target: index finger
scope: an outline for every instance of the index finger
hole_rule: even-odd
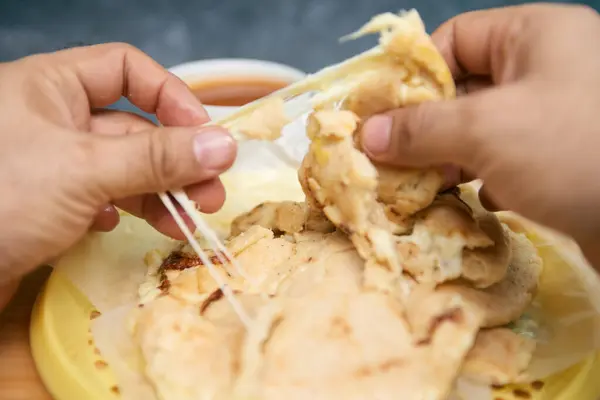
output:
[[[559,18],[566,8],[570,8],[574,6],[566,5],[533,4],[469,12],[457,16],[442,24],[432,35],[432,39],[445,59],[455,79],[460,79],[473,75],[490,76],[496,83],[504,78],[515,69],[527,54],[527,46],[531,38],[528,33],[531,29],[531,17],[535,16],[537,20],[548,17]]]
[[[174,126],[193,126],[203,124],[209,120],[207,113],[185,83],[168,71],[146,54],[134,47],[126,44],[116,43],[70,49],[53,54],[60,63],[61,68],[68,68],[73,70],[86,93],[91,108],[105,107],[117,101],[121,96],[125,96],[130,102],[144,111],[156,115],[162,124]]]

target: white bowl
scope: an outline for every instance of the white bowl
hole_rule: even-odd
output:
[[[286,65],[268,61],[249,59],[233,58],[231,59],[212,59],[193,61],[177,65],[168,69],[174,74],[187,83],[194,83],[209,80],[212,78],[221,78],[229,76],[236,77],[245,77],[268,78],[284,81],[291,83],[303,78],[307,74],[297,69]],[[219,119],[234,111],[238,107],[216,106],[211,106],[207,105],[205,108],[212,119]]]
[[[304,121],[296,120],[284,127],[282,137],[273,142],[257,141],[245,141],[238,144],[238,156],[231,170],[274,170],[285,166],[294,168],[298,168],[307,149],[309,141],[305,134]],[[286,81],[291,83],[306,77],[305,73],[290,66],[268,61],[249,59],[211,59],[190,62],[171,67],[170,71],[187,83],[201,82],[213,78],[222,78],[227,76],[268,78]],[[226,116],[239,107],[215,106],[204,106],[212,120],[217,120]]]

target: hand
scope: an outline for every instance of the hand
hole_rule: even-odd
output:
[[[596,178],[600,169],[600,90],[600,50],[595,41],[600,35],[600,18],[594,10],[580,6],[529,5],[468,13],[452,19],[440,27],[432,36],[448,63],[463,94],[455,100],[425,104],[393,111],[385,115],[372,117],[364,126],[362,139],[367,153],[376,160],[395,165],[425,166],[449,164],[459,166],[464,174],[483,179],[487,197],[500,208],[512,210],[571,235],[579,242],[591,261],[600,263],[600,179]]]
[[[180,238],[180,232],[154,193],[183,186],[204,212],[215,212],[224,202],[224,190],[217,176],[232,164],[236,150],[235,141],[221,128],[199,128],[209,119],[205,111],[184,83],[139,51],[127,45],[109,44],[34,56],[0,65],[0,219],[0,284],[15,280],[38,265],[59,254],[77,241],[94,224],[97,229],[111,230],[119,220],[113,204],[145,219],[161,232]],[[119,99],[123,95],[145,112],[155,113],[165,128],[159,128],[143,118],[127,113],[101,109]]]

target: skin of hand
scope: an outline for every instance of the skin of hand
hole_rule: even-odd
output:
[[[32,56],[0,65],[0,221],[0,282],[1,304],[13,292],[20,277],[70,247],[90,229],[107,231],[115,227],[119,218],[114,205],[145,219],[158,230],[175,238],[183,237],[155,193],[183,187],[203,212],[214,212],[223,204],[225,193],[218,176],[233,164],[236,153],[235,140],[219,127],[201,127],[209,118],[202,106],[184,83],[137,49],[125,44],[106,44]],[[102,109],[118,100],[123,95],[142,110],[156,114],[163,127],[157,127],[149,121],[133,114]]]
[[[373,117],[366,122],[361,133],[364,149],[374,160],[400,166],[454,165],[454,184],[461,174],[482,179],[486,197],[499,208],[513,210],[531,219],[567,233],[577,240],[591,263],[600,266],[600,180],[596,177],[600,170],[600,91],[600,49],[593,38],[600,38],[600,17],[593,9],[581,6],[537,4],[466,13],[449,20],[431,35],[454,75],[460,95],[454,100],[428,103],[396,110]]]

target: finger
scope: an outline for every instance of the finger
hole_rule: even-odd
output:
[[[177,225],[171,215],[167,212],[162,212],[157,214],[151,215],[151,218],[146,220],[152,227],[165,235],[177,240],[185,240],[186,236]],[[181,216],[182,221],[186,224],[188,228],[191,232],[195,232],[195,226],[193,222],[178,203],[174,202],[175,207],[177,211]],[[148,197],[148,204],[153,207],[160,207],[162,204],[157,195],[152,195]]]
[[[124,135],[155,128],[156,126],[153,122],[143,117],[131,112],[116,110],[100,109],[94,111],[91,116],[89,128],[92,133],[114,135]]]
[[[157,128],[120,136],[94,135],[85,137],[82,146],[86,150],[87,167],[84,173],[90,184],[95,184],[103,201],[108,201],[141,194],[161,192],[213,179],[230,167],[234,160],[236,152],[236,143],[226,131],[219,127],[189,128]]]
[[[441,167],[444,177],[444,183],[441,189],[443,191],[451,188],[456,186],[461,183],[461,171],[460,167],[455,166],[451,164],[446,164]]]
[[[123,199],[116,200],[115,205],[132,214],[145,219],[163,233],[179,239],[184,238],[162,202],[156,194],[147,194],[146,195],[134,196]],[[91,130],[108,134],[125,134],[139,132],[149,128],[155,128],[154,124],[142,117],[132,113],[110,110],[99,110],[92,115]],[[219,210],[225,199],[225,191],[220,179],[216,178],[208,181],[186,187],[185,190],[189,197],[198,204],[202,213],[212,213]],[[97,218],[94,229],[106,231],[114,229],[113,223],[116,227],[113,214]],[[182,209],[181,214],[191,227],[191,223]],[[116,222],[118,224],[118,212]]]
[[[176,126],[197,126],[203,124],[209,120],[207,113],[185,83],[162,67],[146,54],[132,46],[120,43],[113,43],[65,50],[54,54],[56,63],[63,69],[70,69],[76,72],[79,85],[83,86],[91,108],[105,107],[117,101],[122,95],[143,111],[153,114],[165,125]]]
[[[456,82],[456,88],[457,96],[462,96],[474,93],[483,90],[491,88],[493,84],[489,77],[477,76],[471,76]]]
[[[506,29],[505,25],[509,23],[511,14],[515,11],[511,8],[507,8],[502,11],[496,9],[476,11],[461,14],[445,22],[432,33],[432,38],[449,67],[455,79],[460,79],[470,74],[491,75],[491,55],[493,50],[492,33],[501,29]]]
[[[134,199],[125,199],[115,202],[119,207],[129,210],[133,214],[144,219],[156,229],[166,235],[181,240],[185,238],[176,224],[174,220],[166,209],[157,195],[147,195],[143,197],[143,202],[140,202],[138,198]],[[198,204],[199,208],[202,213],[212,213],[220,209],[224,202],[225,198],[225,190],[220,180],[217,178],[202,183],[191,186],[186,189],[187,196]],[[178,207],[180,213],[190,229],[194,230],[194,226],[190,219],[182,209]]]
[[[481,167],[486,161],[491,149],[508,145],[509,141],[503,142],[502,134],[510,127],[506,124],[517,125],[523,114],[514,100],[529,95],[528,88],[515,85],[481,91],[454,100],[439,102],[431,102],[395,110],[385,114],[375,116],[366,121],[361,132],[363,148],[368,155],[376,161],[392,165],[423,167],[437,165],[452,164],[468,170],[479,176]],[[512,116],[509,121],[507,115]]]
[[[220,179],[216,178],[204,182],[186,187],[185,190],[186,194],[199,206],[199,210],[204,213],[214,213],[221,207],[225,199],[225,191]],[[168,215],[168,212],[156,194],[149,194],[142,197],[137,196],[116,200],[114,204],[134,215],[149,221],[158,219],[156,216]]]
[[[485,209],[491,212],[496,212],[501,210],[501,209],[498,205],[493,199],[486,185],[484,184],[479,191],[479,198],[482,205]]]
[[[99,232],[109,232],[113,230],[118,224],[120,220],[120,216],[114,206],[108,205],[97,214],[91,227],[90,228],[91,230]]]
[[[460,174],[460,183],[467,183],[472,182],[478,179],[475,175],[464,169],[461,169]]]
[[[220,179],[216,178],[199,184],[193,185],[187,188],[186,187],[186,192],[190,198],[196,202],[199,206],[200,211],[207,214],[211,214],[216,212],[221,209],[225,201],[226,197],[225,189]]]
[[[89,128],[91,132],[96,134],[117,135],[125,135],[157,127],[150,121],[136,114],[126,111],[102,109],[97,109],[91,114]],[[144,204],[151,198],[158,200],[158,197],[154,194],[134,196],[124,199],[115,200],[114,204],[118,207],[138,217],[144,218],[143,212]],[[96,218],[92,226],[92,230],[107,231],[114,229],[110,227],[114,220],[114,216],[101,213]],[[116,220],[118,225],[119,219]]]
[[[450,68],[456,80],[471,74],[491,76],[494,82],[498,82],[509,77],[516,65],[516,61],[527,55],[527,47],[531,47],[527,33],[533,29],[530,17],[534,15],[538,21],[547,16],[552,17],[560,16],[562,9],[570,6],[524,5],[469,12],[459,15],[442,24],[432,35],[432,39],[445,59]]]

